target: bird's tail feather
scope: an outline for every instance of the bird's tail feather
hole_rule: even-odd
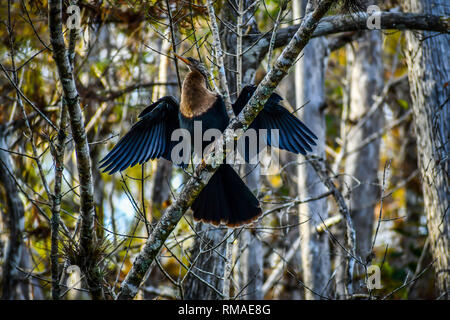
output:
[[[194,218],[198,220],[216,225],[224,224],[230,227],[235,227],[252,222],[261,215],[261,209],[258,201],[239,176],[229,164],[222,164],[212,177],[191,206],[194,213]]]

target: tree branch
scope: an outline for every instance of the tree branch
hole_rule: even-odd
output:
[[[91,251],[94,239],[94,216],[95,212],[94,208],[92,176],[91,163],[89,147],[82,114],[78,92],[76,86],[71,65],[69,60],[69,56],[65,44],[62,29],[62,0],[49,0],[49,19],[50,39],[53,50],[53,55],[58,71],[63,90],[65,102],[69,113],[73,139],[76,147],[78,174],[79,172],[81,206],[80,211],[82,224],[81,229],[81,248],[80,253],[85,256]]]
[[[445,33],[449,33],[450,25],[450,17],[425,14],[408,13],[398,12],[380,12],[381,20],[381,29],[414,30],[423,30],[440,32]],[[312,38],[330,35],[343,32],[368,30],[367,24],[368,14],[360,12],[349,15],[339,15],[327,17],[321,20],[314,32]],[[286,45],[299,27],[299,25],[294,25],[278,30],[275,41],[275,48],[282,47]],[[270,43],[271,34],[268,34],[263,37],[264,41],[260,41],[259,45],[262,58],[268,52]],[[260,36],[251,35],[252,41],[256,41]]]
[[[64,164],[65,148],[67,136],[66,132],[68,119],[67,105],[65,100],[61,102],[59,125],[59,130],[57,135],[56,144],[51,146],[55,164],[54,193],[52,196],[52,200],[51,235],[51,251],[50,255],[51,261],[52,285],[52,297],[55,301],[60,299],[59,258],[58,250],[59,246],[59,237],[60,215],[62,195],[62,180],[64,168]],[[71,29],[69,36],[69,47],[68,51],[69,61],[73,70],[75,53],[75,46],[78,35],[78,29]]]

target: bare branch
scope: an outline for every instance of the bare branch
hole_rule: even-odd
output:
[[[449,33],[450,25],[450,16],[440,16],[425,14],[421,14],[397,12],[380,12],[381,24],[381,29],[412,30],[423,30],[440,32],[445,33]],[[312,37],[313,38],[344,32],[355,31],[368,30],[367,24],[368,14],[363,12],[359,12],[351,15],[339,15],[327,17],[321,20]],[[287,44],[290,39],[299,27],[299,25],[295,25],[278,30],[275,42],[275,48],[281,47]],[[261,41],[260,45],[263,55],[268,52],[271,34],[268,34],[264,37],[266,41]],[[250,37],[255,41],[260,37],[252,35]]]

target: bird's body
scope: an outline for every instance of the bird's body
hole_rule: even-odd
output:
[[[209,129],[218,129],[222,131],[225,129],[229,122],[229,118],[222,97],[206,88],[204,76],[194,69],[187,74],[183,84],[180,104],[179,119],[180,128],[186,129],[190,134],[192,139],[194,139],[194,122],[197,121],[201,122],[202,126],[202,134]],[[208,143],[203,141],[202,149],[204,149]],[[192,145],[195,143],[192,140]]]
[[[174,130],[179,128],[186,129],[191,135],[191,144],[194,145],[194,121],[200,121],[202,125],[202,134],[209,129],[219,129],[222,133],[229,123],[229,119],[224,102],[221,96],[209,90],[206,85],[206,71],[201,63],[194,59],[177,56],[189,66],[190,70],[183,82],[180,105],[171,97],[163,97],[145,109],[139,116],[140,120],[132,128],[117,144],[103,160],[101,166],[111,173],[123,170],[130,166],[143,163],[151,159],[162,157],[172,161],[171,152],[176,143],[171,140],[171,135]],[[217,225],[223,223],[230,227],[234,227],[251,222],[261,215],[261,209],[257,199],[230,165],[222,164],[204,188],[191,206],[195,219]],[[311,151],[310,145],[315,145],[316,136],[302,123],[294,116],[279,104],[281,97],[274,93],[250,127],[254,129],[278,129],[280,133],[279,147],[292,152],[306,154],[306,151]],[[252,86],[246,86],[242,91],[237,100],[233,105],[234,112],[238,114],[248,101],[256,88]],[[202,150],[211,142],[203,142]],[[266,144],[271,145],[270,135]]]

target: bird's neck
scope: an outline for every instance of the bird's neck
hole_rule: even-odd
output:
[[[180,109],[181,113],[186,117],[190,118],[201,115],[209,109],[214,103],[217,98],[216,94],[207,89],[206,84],[206,80],[204,76],[198,71],[192,69],[186,76],[183,83],[181,96]]]

